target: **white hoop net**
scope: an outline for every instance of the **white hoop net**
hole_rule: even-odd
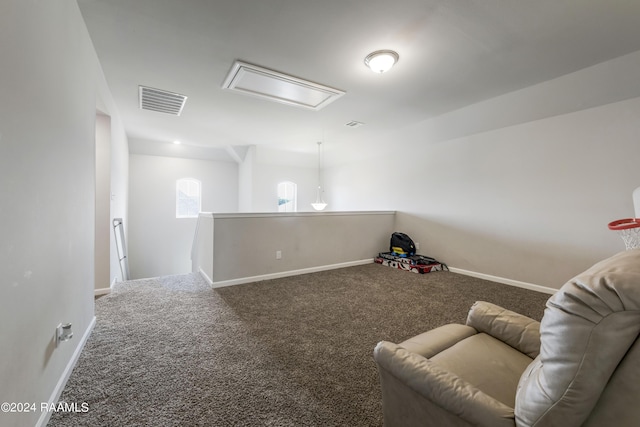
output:
[[[626,250],[630,250],[640,248],[640,219],[629,219],[625,220],[621,220],[615,221],[609,224],[609,228],[616,231],[622,239],[625,245]]]
[[[635,227],[637,228],[633,228],[622,230],[618,230],[618,233],[624,242],[627,250],[635,249],[640,248],[640,227]]]

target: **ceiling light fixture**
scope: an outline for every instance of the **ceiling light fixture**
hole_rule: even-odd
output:
[[[373,71],[377,73],[383,73],[391,69],[399,59],[399,55],[395,52],[390,50],[380,50],[371,53],[366,57],[364,61],[367,66]]]
[[[173,144],[178,145],[182,144],[180,143],[182,142],[178,140],[174,140],[173,143]]]

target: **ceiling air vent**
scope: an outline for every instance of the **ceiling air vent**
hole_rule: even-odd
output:
[[[223,88],[266,99],[294,106],[315,110],[319,110],[346,93],[343,91],[264,68],[239,61],[235,61],[223,84]]]
[[[356,121],[351,121],[347,123],[344,125],[352,128],[356,128],[364,125],[364,123]]]
[[[140,109],[170,114],[178,116],[182,113],[187,97],[183,95],[149,87],[139,86],[139,105]]]

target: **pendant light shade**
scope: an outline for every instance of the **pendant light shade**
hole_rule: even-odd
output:
[[[323,201],[321,194],[322,191],[320,185],[318,188],[316,202],[315,202],[311,204],[314,209],[318,211],[321,211],[325,209],[327,205],[328,204]]]
[[[328,204],[323,201],[322,194],[323,193],[322,186],[321,176],[322,168],[322,153],[321,148],[322,142],[317,142],[318,146],[318,185],[317,190],[316,201],[311,205],[315,211],[321,211],[325,209]]]

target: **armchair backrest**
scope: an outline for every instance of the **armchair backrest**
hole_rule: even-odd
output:
[[[620,380],[609,382],[619,365],[635,372],[636,378],[640,369],[640,345],[634,345],[640,332],[640,249],[620,253],[597,264],[568,282],[548,300],[540,326],[541,342],[540,353],[523,374],[517,389],[515,410],[516,424],[520,426],[579,426],[585,423],[596,406],[607,387],[616,387]],[[637,358],[634,362],[621,364],[625,357]]]

